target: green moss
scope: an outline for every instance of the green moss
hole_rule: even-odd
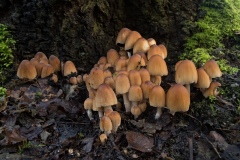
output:
[[[239,12],[240,5],[240,1],[230,0],[219,1],[217,0],[206,0],[200,8],[202,13],[206,13],[203,17],[198,19],[194,24],[193,35],[189,37],[186,41],[184,52],[180,57],[182,59],[192,59],[199,67],[208,60],[213,58],[213,59],[217,60],[220,67],[223,72],[228,73],[236,73],[239,69],[235,67],[230,66],[228,61],[222,59],[223,56],[219,55],[219,53],[214,55],[213,53],[214,49],[219,48],[225,48],[223,40],[227,38],[236,36],[235,33],[240,31],[240,10]]]
[[[13,53],[12,49],[14,49],[15,41],[12,37],[5,24],[0,24],[0,82],[3,82],[6,78],[7,69],[10,68],[13,62]]]
[[[7,90],[5,89],[7,88],[0,87],[0,98],[5,95]]]

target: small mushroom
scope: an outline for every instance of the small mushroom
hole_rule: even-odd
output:
[[[214,60],[210,60],[206,62],[203,67],[206,72],[209,76],[211,78],[221,77],[222,75],[222,73],[216,61]]]
[[[124,50],[127,51],[128,55],[128,57],[132,57],[131,56],[130,50],[132,50],[135,43],[138,39],[142,37],[139,32],[135,31],[131,31],[127,37],[125,43]]]
[[[37,52],[34,57],[35,58],[39,60],[39,61],[44,58],[48,59],[47,58],[47,56],[42,52]]]
[[[95,98],[96,106],[97,107],[104,107],[104,110],[109,109],[113,110],[112,109],[111,105],[116,105],[117,103],[117,98],[113,90],[109,85],[105,84],[102,84],[98,87]]]
[[[206,98],[210,96],[216,96],[221,92],[218,91],[218,87],[222,85],[218,82],[215,81],[211,82],[210,86],[208,86],[210,87],[204,90],[202,90],[203,96]]]
[[[87,98],[84,102],[84,109],[87,110],[87,114],[90,120],[92,120],[93,119],[92,114],[93,103],[93,99],[91,98]]]
[[[104,133],[102,133],[99,137],[100,140],[102,144],[106,144],[105,143],[107,139],[107,135]]]
[[[118,74],[115,80],[115,88],[116,94],[122,94],[123,98],[123,100],[126,112],[130,112],[131,108],[127,93],[128,93],[130,87],[130,83],[129,79],[127,75],[123,73],[119,74]]]
[[[152,45],[156,45],[156,43],[155,39],[151,38],[148,38],[147,40],[149,44],[150,48]]]
[[[186,88],[183,85],[179,84],[174,84],[174,85],[170,87],[171,88],[167,91],[166,98],[166,106],[170,111],[171,114],[174,115],[176,111],[177,112],[185,112],[189,110],[190,102],[190,94]]]
[[[66,61],[63,66],[63,76],[67,76],[73,74],[73,73],[77,74],[77,70],[73,62],[71,61]]]
[[[45,78],[49,76],[54,73],[54,69],[52,65],[48,64],[46,64],[46,65],[42,67],[41,78]]]
[[[61,70],[60,61],[58,57],[54,55],[51,55],[49,58],[49,64],[51,64],[53,66],[54,70],[54,72],[57,72]]]
[[[26,79],[33,80],[35,77],[36,79],[37,73],[35,66],[28,60],[23,60],[20,64],[17,71],[17,77],[20,79]]]
[[[118,128],[121,124],[121,118],[120,114],[116,111],[114,111],[110,112],[107,116],[111,119],[112,125],[112,132],[115,133],[116,133]]]
[[[134,44],[133,49],[133,54],[140,52],[146,53],[149,49],[150,47],[148,41],[144,38],[143,37],[139,38]]]
[[[140,116],[142,112],[141,108],[137,105],[135,105],[131,107],[131,112],[134,116],[134,119],[136,119]]]
[[[176,71],[175,74],[175,82],[179,84],[186,85],[186,87],[190,94],[190,84],[193,83],[197,83],[198,77],[197,70],[195,64],[190,60],[183,60],[178,66]]]
[[[106,134],[107,136],[111,133],[112,129],[112,124],[111,119],[107,116],[103,116],[102,118],[101,116],[100,123],[99,127],[100,125],[100,130]]]
[[[130,34],[131,30],[127,28],[122,28],[118,33],[116,40],[116,45],[121,46],[119,47],[124,47],[124,45],[129,34]]]
[[[157,85],[155,86],[151,89],[151,90],[149,94],[149,102],[151,106],[156,107],[157,107],[157,111],[155,117],[155,119],[159,119],[162,113],[162,108],[165,107],[165,92],[161,86]]]
[[[115,49],[111,49],[107,51],[107,63],[110,63],[112,66],[119,58],[119,54],[118,53]]]

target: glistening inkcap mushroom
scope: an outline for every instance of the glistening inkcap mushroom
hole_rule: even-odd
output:
[[[185,112],[189,110],[190,102],[190,94],[186,88],[183,85],[179,84],[174,84],[174,85],[170,87],[171,88],[167,91],[166,98],[166,106],[170,111],[171,114],[174,115],[176,111],[177,112]]]

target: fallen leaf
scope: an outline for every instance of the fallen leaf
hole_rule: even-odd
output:
[[[47,140],[48,136],[50,136],[52,134],[46,131],[42,131],[44,132],[41,132],[40,136],[42,141],[46,142],[45,141]]]
[[[43,131],[41,127],[32,127],[28,129],[29,128],[22,127],[20,130],[21,134],[29,140],[31,140],[38,137],[39,134]]]
[[[210,134],[211,139],[212,137],[216,143],[216,145],[219,149],[224,150],[228,147],[228,143],[226,141],[220,134],[215,131],[210,131],[209,136]]]
[[[130,120],[130,122],[138,128],[142,128],[142,130],[140,131],[151,134],[156,133],[157,130],[161,130],[162,129],[162,125],[158,123],[151,123],[145,122],[145,119],[141,119],[143,120],[134,121],[136,120]]]
[[[82,140],[82,144],[85,144],[82,149],[87,153],[89,153],[92,149],[93,144],[94,140],[94,137],[89,137],[91,138],[85,138]]]
[[[13,126],[15,127],[11,130],[10,130],[6,128],[4,131],[5,135],[4,140],[3,138],[0,142],[0,145],[17,144],[15,143],[21,142],[26,140],[26,138],[22,136],[19,130],[19,126]]]
[[[154,142],[152,138],[149,138],[140,133],[131,131],[127,131],[126,134],[126,138],[128,143],[128,147],[135,149],[142,152],[150,152],[152,151],[152,147],[154,146],[153,142]]]

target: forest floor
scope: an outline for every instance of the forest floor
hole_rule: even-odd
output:
[[[122,119],[121,124],[116,134],[110,134],[105,144],[102,144],[99,139],[101,132],[99,126],[99,120],[97,112],[93,112],[94,120],[90,121],[83,106],[83,102],[87,98],[88,94],[84,83],[77,88],[74,95],[68,101],[64,99],[64,93],[62,89],[63,82],[61,78],[57,85],[49,83],[48,79],[39,79],[33,82],[19,83],[17,79],[11,81],[12,85],[8,89],[8,94],[5,105],[0,108],[0,159],[66,159],[70,160],[77,159],[87,160],[96,159],[117,159],[121,160],[130,159],[174,159],[178,160],[185,159],[190,159],[191,152],[195,160],[205,160],[224,159],[235,160],[240,159],[240,73],[232,75],[225,74],[216,80],[222,84],[220,88],[221,94],[214,98],[204,98],[199,90],[192,85],[191,92],[191,103],[189,111],[185,113],[177,113],[173,116],[170,114],[168,109],[163,109],[163,114],[158,121],[154,119],[156,108],[152,107],[148,104],[147,110],[135,120],[131,114],[126,114],[123,107],[119,109],[113,106],[114,110],[118,110]],[[174,83],[174,65],[168,67],[169,71],[169,76],[163,77],[162,87],[167,91],[171,83]],[[240,62],[236,61],[236,66],[240,66]],[[117,99],[122,102],[121,96]]]

